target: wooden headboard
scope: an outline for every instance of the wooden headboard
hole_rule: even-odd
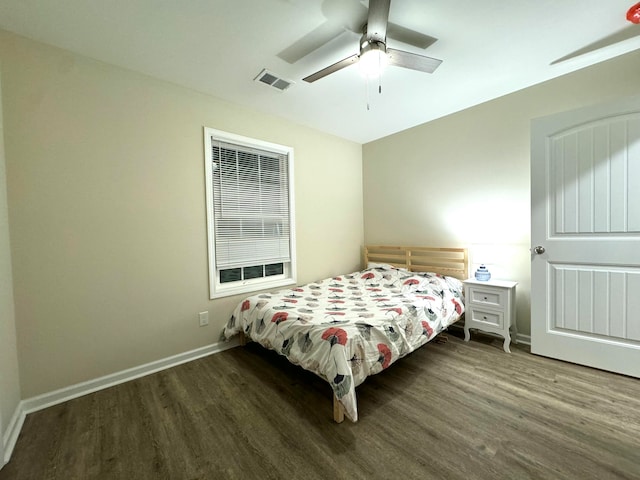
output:
[[[432,272],[457,278],[463,280],[468,278],[468,253],[466,248],[409,247],[403,246],[388,246],[370,245],[364,247],[364,267],[366,268],[369,262],[384,263],[400,268],[405,268],[411,271],[420,272]]]

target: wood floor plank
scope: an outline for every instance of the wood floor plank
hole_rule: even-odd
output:
[[[640,380],[530,355],[525,347],[512,348],[513,354],[503,353],[502,342],[478,333],[468,344],[453,333],[446,344],[429,344],[357,387],[360,422],[336,424],[332,421],[331,392],[327,383],[254,344],[220,353],[61,404],[27,416],[10,463],[0,471],[0,480],[117,479],[272,479],[293,478],[307,480],[333,478],[365,479],[390,478],[421,479],[640,479]]]

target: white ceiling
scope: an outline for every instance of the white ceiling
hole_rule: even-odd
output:
[[[369,86],[371,110],[366,109],[366,83],[354,65],[309,85],[300,79],[357,51],[359,35],[347,30],[329,43],[291,65],[277,55],[335,15],[358,14],[368,2],[344,0],[0,0],[0,28],[109,63],[173,82],[254,109],[273,114],[362,144],[613,57],[640,48],[640,26],[629,23],[624,16],[635,0],[392,0],[389,21],[439,39],[425,50],[388,40],[388,46],[443,59],[443,63],[432,75],[390,66],[382,76],[382,95],[377,94],[377,84]],[[555,60],[620,31],[619,37],[637,36],[551,66]],[[284,93],[253,80],[263,67],[296,83]]]

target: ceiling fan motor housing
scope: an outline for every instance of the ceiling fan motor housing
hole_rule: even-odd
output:
[[[374,52],[378,51],[386,55],[387,51],[385,43],[381,42],[367,40],[363,40],[362,44],[361,42],[360,56],[362,56],[369,52]]]

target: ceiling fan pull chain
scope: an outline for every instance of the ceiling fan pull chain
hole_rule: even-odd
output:
[[[365,77],[365,81],[366,97],[367,110],[369,111],[370,110],[370,106],[369,87],[369,76]]]
[[[383,72],[382,57],[381,55],[378,55],[378,72],[379,70],[378,79],[378,93],[380,94],[382,93],[381,88],[381,80]]]

